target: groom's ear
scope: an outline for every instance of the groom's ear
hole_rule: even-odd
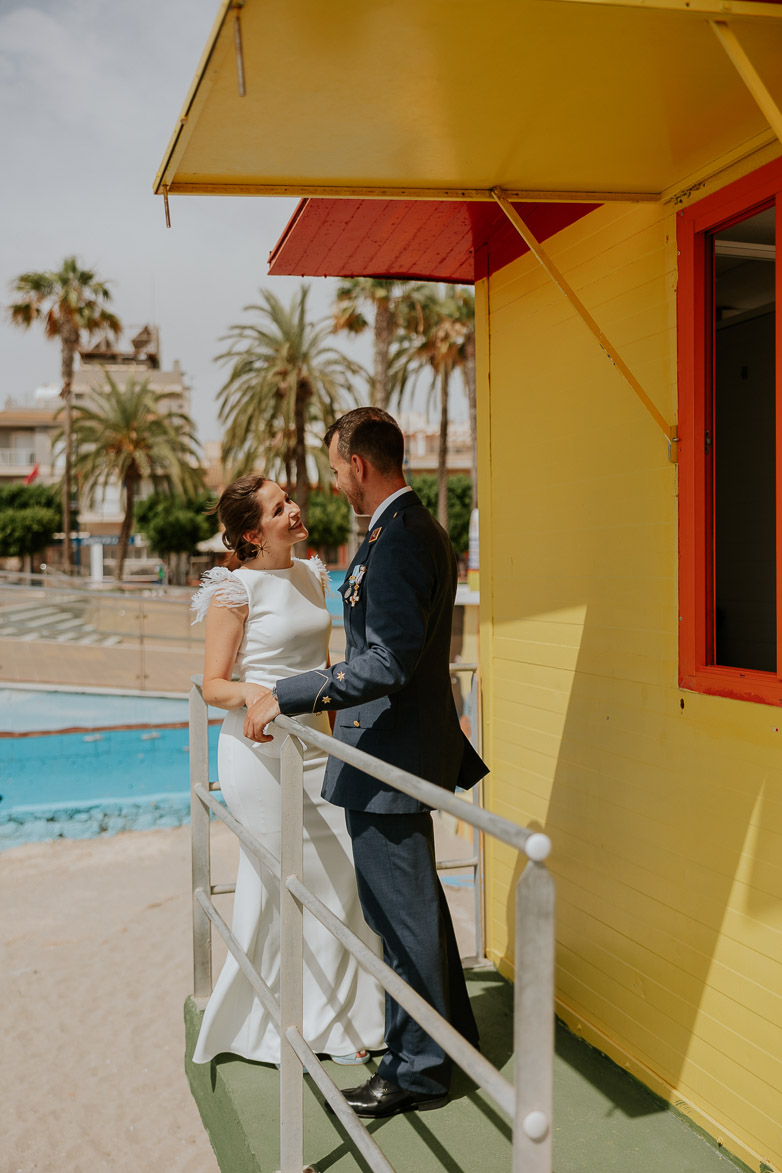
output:
[[[368,462],[358,454],[354,453],[351,457],[351,464],[354,474],[359,481],[365,481],[367,477],[368,467]]]

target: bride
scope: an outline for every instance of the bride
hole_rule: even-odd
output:
[[[293,559],[292,547],[308,536],[298,507],[278,484],[258,474],[240,477],[221,495],[216,511],[225,531],[222,539],[242,564],[235,572],[220,567],[206,573],[192,604],[198,619],[207,616],[203,697],[209,704],[228,710],[219,737],[218,770],[223,797],[234,816],[279,859],[281,811],[280,742],[286,736],[277,730],[270,743],[254,744],[242,734],[247,709],[281,678],[327,666],[330,620],[324,600],[328,572],[318,558]],[[304,913],[303,1035],[313,1050],[343,1063],[366,1063],[369,1049],[384,1048],[384,995],[380,986],[306,909]],[[359,936],[379,952],[378,940],[364,922],[357,895],[351,846],[342,811],[320,797],[326,754],[310,747],[304,754],[304,883]],[[229,954],[206,1007],[192,1061],[203,1064],[224,1051],[265,1063],[280,1063],[280,1034],[233,957]],[[232,925],[234,934],[265,982],[279,995],[280,948],[279,883],[241,844]],[[325,713],[299,717],[302,723],[328,734],[329,724]]]

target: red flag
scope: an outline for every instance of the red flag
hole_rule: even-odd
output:
[[[24,484],[27,485],[31,484],[38,477],[40,465],[37,462],[31,471],[24,480]]]

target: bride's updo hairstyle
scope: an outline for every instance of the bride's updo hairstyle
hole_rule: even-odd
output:
[[[268,478],[259,474],[249,474],[239,478],[227,487],[219,498],[215,509],[218,519],[224,528],[222,540],[227,549],[234,552],[241,563],[254,559],[259,551],[259,546],[242,536],[248,531],[260,529],[261,517],[261,505],[257,494]]]

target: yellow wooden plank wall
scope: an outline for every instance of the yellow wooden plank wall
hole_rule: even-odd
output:
[[[486,796],[492,810],[550,833],[557,886],[557,972],[559,1011],[570,1024],[687,1112],[754,1168],[782,1168],[782,712],[776,708],[684,693],[677,686],[677,478],[662,434],[536,262],[527,255],[478,286],[478,317],[481,393],[482,654],[485,695],[485,749],[492,769]],[[548,243],[556,261],[669,422],[676,420],[675,212],[659,206],[601,208]],[[487,930],[489,955],[506,972],[512,972],[512,886],[520,865],[509,850],[487,847]]]

